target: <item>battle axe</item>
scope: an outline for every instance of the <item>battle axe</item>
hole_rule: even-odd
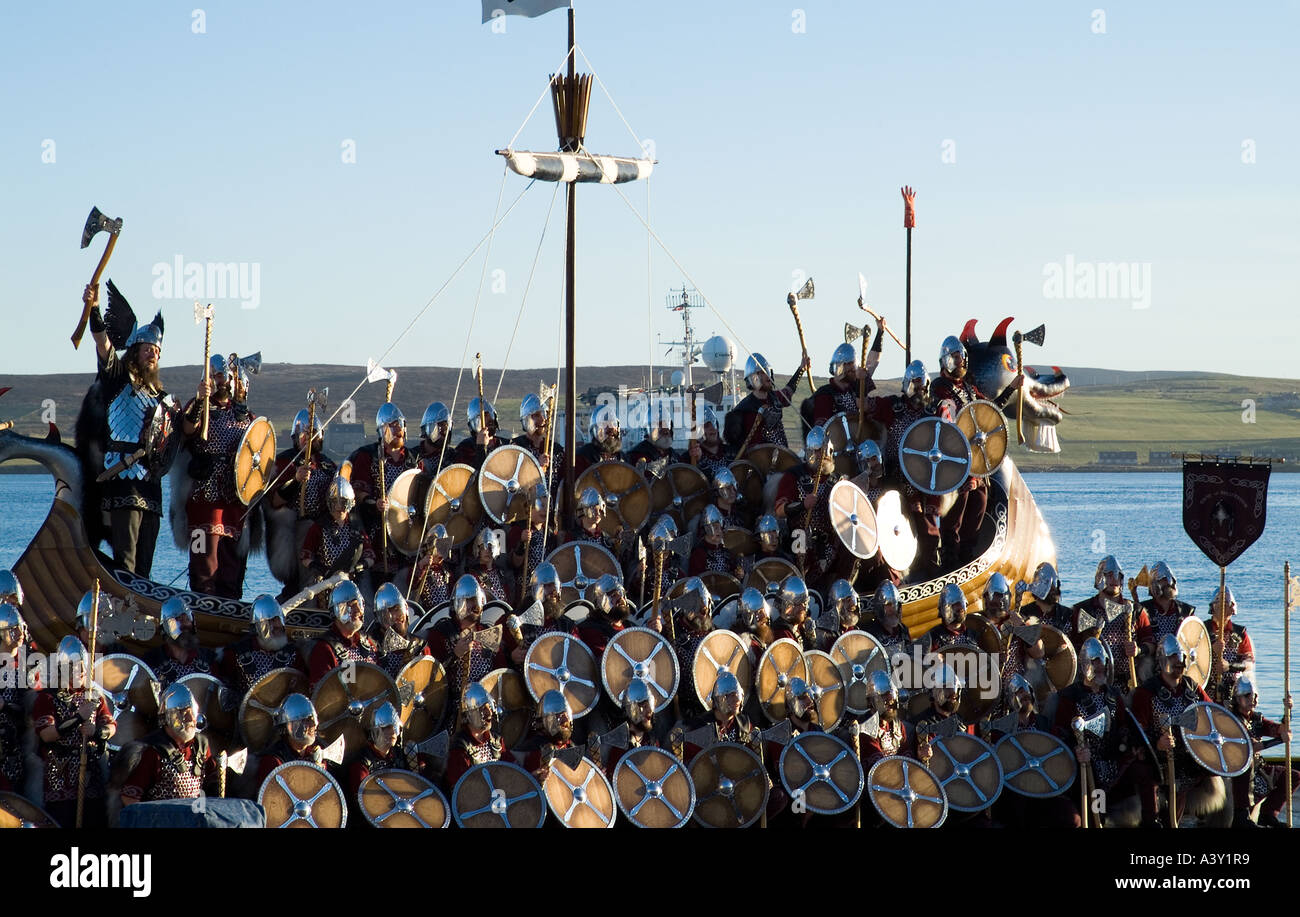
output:
[[[123,225],[123,220],[119,218],[115,220],[107,218],[96,207],[92,207],[84,227],[80,245],[82,249],[86,248],[97,233],[101,231],[109,232],[109,240],[90,281],[90,286],[97,286],[105,269]],[[90,305],[83,305],[81,317],[71,339],[75,349],[79,348],[90,317]]]

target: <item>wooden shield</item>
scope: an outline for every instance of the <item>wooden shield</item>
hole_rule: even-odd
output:
[[[711,708],[710,697],[714,684],[721,673],[727,671],[735,675],[742,687],[747,688],[752,684],[753,667],[748,654],[748,646],[738,635],[729,630],[718,629],[709,633],[696,648],[692,669],[692,684],[696,697],[706,710]]]
[[[1040,709],[1052,692],[1062,690],[1074,683],[1077,673],[1077,655],[1072,642],[1063,632],[1049,624],[1043,623],[1040,627],[1045,656],[1041,659],[1026,659],[1026,676],[1033,686]]]
[[[716,571],[706,571],[698,576],[714,598],[716,602],[724,600],[740,594],[742,587],[739,580],[727,573]],[[670,588],[667,594],[668,599],[677,599],[684,593],[687,583],[692,577],[684,577],[675,582]]]
[[[428,497],[428,480],[419,469],[413,468],[404,471],[392,482],[388,492],[388,503],[384,518],[389,544],[406,556],[414,555],[419,548],[424,531],[425,508]]]
[[[1222,777],[1238,777],[1250,767],[1254,754],[1250,735],[1241,720],[1226,708],[1214,703],[1197,702],[1187,709],[1195,711],[1196,727],[1179,727],[1185,746],[1195,760],[1213,774]]]
[[[281,704],[290,693],[307,694],[309,685],[305,674],[293,668],[279,668],[266,673],[252,685],[240,704],[239,711],[240,734],[245,745],[252,754],[262,754],[276,742],[279,732],[275,721]]]
[[[191,692],[199,707],[198,728],[210,742],[214,754],[231,749],[235,736],[236,718],[235,699],[230,691],[216,678],[211,675],[200,673],[193,673],[180,679],[177,683],[184,684]]]
[[[742,457],[746,462],[751,463],[765,476],[783,472],[799,466],[803,463],[796,454],[787,448],[774,444],[758,444],[750,447]]]
[[[965,723],[974,723],[984,718],[993,708],[1000,698],[1001,691],[998,662],[1000,657],[990,655],[965,644],[957,644],[942,648],[938,652],[962,680],[963,686],[958,714]],[[993,673],[992,685],[986,685],[982,691],[977,683],[977,675],[989,672]]]
[[[986,400],[976,400],[962,407],[955,420],[956,425],[966,437],[971,447],[971,475],[977,477],[987,477],[997,470],[1006,455],[1008,447],[1008,427],[1006,418],[994,403]]]
[[[924,417],[914,422],[904,434],[897,447],[897,457],[905,478],[915,488],[925,494],[940,495],[952,492],[962,485],[969,476],[971,464],[971,446],[957,426],[938,417]]]
[[[1176,633],[1176,638],[1187,654],[1187,661],[1185,675],[1194,680],[1202,689],[1209,682],[1213,661],[1210,636],[1205,625],[1200,619],[1190,616],[1181,622]]]
[[[536,485],[544,480],[540,465],[530,450],[514,445],[503,445],[492,451],[486,458],[479,472],[477,488],[482,507],[492,521],[501,525],[527,520],[529,516],[531,496]]]
[[[948,801],[943,789],[935,775],[919,762],[905,756],[897,755],[881,758],[871,769],[867,778],[867,793],[874,807],[884,820],[896,828],[936,828],[942,825],[948,812]]]
[[[1000,654],[1004,645],[1004,639],[994,624],[987,618],[977,612],[967,613],[964,622],[967,632],[978,644],[981,650],[988,654]]]
[[[856,427],[856,415],[850,420],[842,411],[829,417],[824,425],[827,437],[831,445],[836,476],[854,476],[857,472],[856,459],[854,453],[858,441],[851,427]]]
[[[680,531],[712,501],[712,488],[706,476],[694,466],[682,462],[667,466],[662,475],[650,484],[654,514],[666,513],[672,516]]]
[[[779,590],[782,582],[790,575],[798,575],[798,568],[792,563],[780,557],[770,557],[757,561],[743,583],[745,588],[756,588],[769,597]]]
[[[763,495],[765,476],[754,463],[747,461],[735,461],[730,464],[729,468],[736,479],[739,501],[756,511],[762,508],[764,500]]]
[[[731,526],[724,529],[723,542],[724,547],[738,558],[748,556],[757,552],[758,548],[757,537],[749,530],[738,526]]]
[[[570,767],[557,757],[553,762],[543,787],[550,810],[566,828],[609,828],[614,826],[617,810],[611,785],[599,767],[590,758],[581,757],[576,767]]]
[[[396,708],[401,709],[401,699],[394,682],[382,668],[366,662],[348,662],[335,667],[318,682],[312,699],[319,718],[318,744],[326,748],[341,735],[345,738],[344,763],[348,763],[361,753],[366,744],[369,721],[375,709],[387,700]]]
[[[561,581],[561,599],[565,605],[588,598],[587,591],[601,575],[610,574],[622,581],[622,571],[617,560],[611,552],[595,542],[573,541],[556,548],[547,555],[546,561],[554,565]]]
[[[629,752],[620,759],[614,774],[614,791],[619,808],[632,823],[643,828],[679,828],[691,818],[696,799],[695,787],[687,768],[671,754],[656,747],[642,747]]]
[[[769,778],[758,755],[748,747],[735,743],[716,743],[700,751],[690,763],[690,773],[698,798],[692,818],[706,828],[747,828],[754,824],[766,808],[769,795]]]
[[[1077,769],[1073,752],[1062,740],[1051,734],[1035,730],[1023,730],[1003,736],[996,745],[996,752],[1003,769],[1005,787],[1023,796],[1042,798],[1055,796],[1066,791],[1073,784]]]
[[[273,426],[267,418],[259,417],[252,422],[243,435],[234,459],[234,468],[236,493],[242,504],[248,505],[261,494],[275,473],[276,444]]]
[[[834,643],[829,656],[838,669],[844,684],[844,708],[856,715],[870,714],[872,708],[866,692],[869,675],[875,671],[890,671],[890,662],[885,651],[874,637],[862,630],[850,630],[841,635]]]
[[[522,675],[510,668],[500,668],[490,672],[479,681],[493,698],[498,711],[501,738],[507,748],[517,747],[526,736],[535,708],[535,702],[530,696]]]
[[[839,722],[845,709],[845,682],[837,665],[829,654],[816,650],[810,650],[803,653],[808,669],[808,682],[816,697],[817,711],[817,722],[826,732],[831,732]]]
[[[878,498],[876,512],[878,548],[886,563],[894,570],[903,571],[909,569],[917,554],[918,543],[910,520],[903,510],[900,493],[895,490],[887,490]]]
[[[516,764],[498,761],[477,764],[464,774],[453,789],[451,807],[458,826],[472,828],[540,828],[545,820],[547,808],[542,788],[534,777]]]
[[[1002,767],[994,748],[980,738],[964,733],[935,739],[931,744],[932,753],[929,768],[943,786],[950,808],[962,812],[979,812],[991,806],[1000,794],[1003,781]]]
[[[128,654],[110,654],[96,660],[94,668],[94,683],[103,690],[117,724],[116,731],[108,743],[110,749],[117,750],[149,733],[155,728],[154,719],[157,714],[161,688],[159,681],[148,665],[136,657]]]
[[[631,531],[639,531],[649,518],[651,507],[651,494],[649,486],[633,466],[624,462],[606,461],[590,466],[580,475],[574,486],[575,496],[579,495],[588,487],[594,487],[602,494],[607,506],[606,518],[602,521],[602,530],[607,534],[615,534],[621,528]]]
[[[419,656],[406,664],[398,673],[395,683],[401,703],[399,707],[405,741],[409,743],[423,742],[435,734],[441,726],[447,708],[449,691],[446,671],[442,664],[431,656]]]
[[[257,800],[266,812],[266,828],[344,828],[347,821],[347,808],[343,792],[337,781],[320,766],[309,762],[295,761],[280,765],[271,772],[261,786]]]
[[[848,744],[832,734],[808,732],[796,736],[782,751],[779,762],[780,780],[793,801],[801,798],[811,813],[833,815],[847,810],[860,798],[864,785],[864,776],[861,763]]]
[[[46,812],[18,794],[10,792],[0,792],[0,829],[11,828],[56,828],[60,827]]]
[[[600,662],[601,681],[608,695],[616,705],[621,705],[624,691],[634,678],[645,679],[655,696],[655,713],[660,712],[667,707],[680,685],[679,662],[671,644],[662,634],[646,627],[630,627],[619,632],[609,641]]]
[[[784,691],[791,678],[808,679],[808,667],[799,644],[788,638],[782,638],[773,642],[767,649],[760,660],[755,678],[755,686],[761,708],[771,722],[776,723],[787,718]]]
[[[576,637],[565,633],[552,632],[541,635],[529,646],[524,663],[524,676],[528,689],[534,700],[539,700],[548,690],[560,690],[567,700],[575,720],[584,716],[592,710],[599,699],[599,691],[596,661],[589,648]]]
[[[379,828],[446,828],[450,823],[450,808],[442,794],[433,784],[418,774],[403,770],[389,769],[369,774],[360,784],[357,795],[358,806],[363,816],[371,826]]]
[[[866,494],[856,485],[846,480],[841,480],[832,487],[829,497],[829,513],[832,525],[842,545],[854,557],[865,559],[875,556],[878,544],[878,526],[875,512]]]
[[[444,524],[455,546],[460,546],[469,541],[478,530],[482,512],[477,489],[474,485],[475,470],[471,466],[457,463],[442,468],[428,491],[425,508],[425,535],[436,524]]]

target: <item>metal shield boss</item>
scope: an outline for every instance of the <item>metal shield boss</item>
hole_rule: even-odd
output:
[[[148,665],[136,657],[128,654],[111,654],[95,660],[94,681],[103,691],[117,724],[116,732],[107,744],[110,749],[117,750],[151,732],[158,709],[161,687],[159,681]]]
[[[617,808],[612,787],[602,771],[591,759],[582,756],[573,767],[557,757],[553,762],[543,788],[550,810],[566,828],[608,828],[613,826],[616,818]]]
[[[1024,796],[1042,798],[1055,796],[1066,791],[1074,782],[1077,769],[1073,752],[1065,742],[1051,734],[1035,730],[1022,730],[1003,736],[996,745],[996,752],[1003,770],[1005,788]]]
[[[1195,712],[1196,722],[1194,727],[1180,727],[1180,732],[1185,746],[1193,758],[1208,771],[1221,777],[1235,777],[1241,775],[1250,767],[1254,754],[1250,735],[1242,721],[1225,707],[1213,703],[1197,702],[1187,709]]]
[[[868,796],[876,810],[887,823],[898,828],[938,828],[945,821],[948,810],[947,796],[937,777],[920,762],[902,755],[882,757],[871,769],[866,780]]]
[[[546,818],[547,805],[541,786],[533,776],[516,764],[497,761],[477,764],[464,774],[453,789],[451,803],[454,818],[458,826],[472,828],[539,828]]]
[[[267,418],[259,417],[252,422],[242,437],[234,459],[236,493],[242,504],[248,505],[262,493],[275,472],[276,442],[273,426]]]
[[[308,677],[297,669],[281,668],[266,673],[253,684],[240,704],[239,711],[240,734],[244,743],[252,754],[262,754],[276,742],[279,734],[276,719],[281,704],[289,694],[296,693],[306,695],[308,691]]]
[[[764,714],[773,724],[786,719],[785,689],[791,679],[798,677],[807,681],[808,667],[799,644],[788,638],[782,638],[773,642],[764,653],[759,663],[755,680],[759,703]]]
[[[318,744],[324,747],[333,743],[340,735],[344,737],[344,763],[350,762],[364,749],[368,740],[367,731],[373,711],[386,701],[400,709],[401,703],[398,691],[393,681],[381,667],[365,662],[348,662],[335,667],[317,683],[312,699],[318,715]]]
[[[693,817],[697,823],[710,828],[747,828],[754,824],[766,808],[770,791],[768,775],[756,753],[746,746],[735,743],[716,743],[700,751],[690,763],[690,773],[696,789],[697,799]]]
[[[375,828],[446,828],[450,824],[451,814],[450,808],[442,794],[433,784],[418,774],[406,770],[389,769],[369,774],[360,784],[357,794],[358,807],[366,821]]]
[[[861,764],[849,745],[837,737],[828,733],[807,732],[796,736],[782,751],[779,762],[779,773],[782,784],[793,801],[802,800],[808,811],[818,814],[833,815],[847,810],[858,800],[864,788],[864,776]]]
[[[575,495],[579,495],[588,487],[595,487],[604,499],[607,509],[601,528],[605,534],[615,534],[620,528],[630,531],[639,531],[650,517],[652,500],[649,486],[632,465],[619,461],[603,461],[589,467],[578,478],[574,485]]]
[[[409,743],[420,743],[433,736],[441,725],[446,711],[449,691],[446,671],[442,664],[431,656],[420,656],[407,663],[398,673],[395,683],[400,701],[399,709],[405,740]]]
[[[565,606],[587,598],[588,589],[602,576],[608,574],[622,581],[622,572],[617,560],[612,553],[601,545],[591,542],[573,541],[556,548],[547,555],[546,560],[555,567],[561,582],[561,599]]]
[[[845,707],[845,683],[838,666],[829,654],[816,650],[810,650],[803,653],[808,670],[808,684],[814,696],[817,709],[816,722],[827,732],[833,731],[842,717]]]
[[[962,812],[980,812],[992,805],[1000,794],[1003,782],[1002,768],[994,748],[980,738],[964,733],[938,738],[932,742],[932,756],[928,767],[943,785],[950,808]]]
[[[424,510],[428,495],[428,480],[419,469],[411,468],[402,472],[390,483],[384,517],[389,544],[405,556],[413,556],[418,550],[425,531],[425,519]]]
[[[729,630],[718,629],[709,633],[697,646],[692,665],[691,682],[696,698],[705,709],[710,709],[712,689],[719,676],[725,671],[735,675],[741,685],[747,688],[753,683],[753,666],[748,654],[748,647],[737,634]]]
[[[673,517],[680,531],[684,531],[689,522],[712,502],[713,497],[711,484],[704,474],[695,467],[684,463],[677,463],[668,466],[662,475],[652,481],[650,487],[654,514],[666,513]]]
[[[426,532],[438,523],[445,526],[454,546],[458,547],[466,543],[477,533],[482,515],[482,509],[477,489],[474,485],[475,469],[469,465],[457,463],[442,468],[429,488],[425,504]]]
[[[321,767],[313,763],[296,761],[280,765],[269,774],[259,790],[257,800],[266,812],[266,828],[344,828],[347,821],[347,808],[343,792],[336,780]]]
[[[844,633],[834,642],[829,657],[838,668],[845,687],[844,696],[844,708],[854,715],[868,715],[872,710],[867,694],[868,679],[873,671],[890,671],[890,662],[884,650],[874,637],[861,630],[852,630]]]
[[[1005,417],[994,403],[986,400],[976,400],[962,407],[954,421],[971,445],[971,477],[987,477],[998,469],[1006,455],[1008,446],[1008,425]]]
[[[609,641],[600,662],[601,681],[610,699],[617,705],[621,705],[624,692],[633,679],[643,679],[653,693],[655,713],[661,712],[667,707],[680,686],[680,671],[677,656],[667,638],[652,629],[641,627],[632,627],[621,630]]]
[[[526,735],[533,716],[535,701],[530,695],[522,675],[510,668],[500,668],[490,672],[479,681],[486,689],[496,705],[500,722],[500,733],[504,745],[509,748],[517,747]]]
[[[656,747],[641,747],[625,754],[615,769],[613,785],[618,807],[632,823],[643,828],[680,828],[691,817],[696,801],[696,788],[686,767],[671,754]]]
[[[499,526],[528,520],[532,494],[537,484],[544,482],[539,462],[529,450],[515,445],[503,445],[492,451],[486,458],[478,474],[477,487],[481,505],[491,520]]]
[[[1213,661],[1210,635],[1205,625],[1200,619],[1190,616],[1181,622],[1176,633],[1177,640],[1187,654],[1185,675],[1195,681],[1203,689],[1210,679]]]
[[[898,445],[898,460],[905,478],[915,489],[925,494],[940,495],[952,492],[962,485],[969,476],[971,465],[971,447],[964,434],[956,425],[935,417],[924,417],[914,422],[904,434]]]
[[[541,635],[529,647],[524,662],[524,677],[529,692],[536,702],[549,690],[559,690],[565,697],[575,720],[584,716],[594,708],[599,698],[597,664],[589,648],[576,637],[565,633],[553,632]]]

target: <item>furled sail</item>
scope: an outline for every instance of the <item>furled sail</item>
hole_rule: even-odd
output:
[[[497,154],[505,157],[510,168],[521,176],[543,181],[617,184],[648,178],[653,170],[654,160],[612,156],[595,156],[586,153],[552,152],[544,153],[513,150],[498,150]]]

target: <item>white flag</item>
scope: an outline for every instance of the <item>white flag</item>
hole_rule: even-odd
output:
[[[482,0],[482,23],[489,23],[499,9],[503,15],[518,15],[534,18],[556,9],[567,8],[570,4],[569,0]]]

